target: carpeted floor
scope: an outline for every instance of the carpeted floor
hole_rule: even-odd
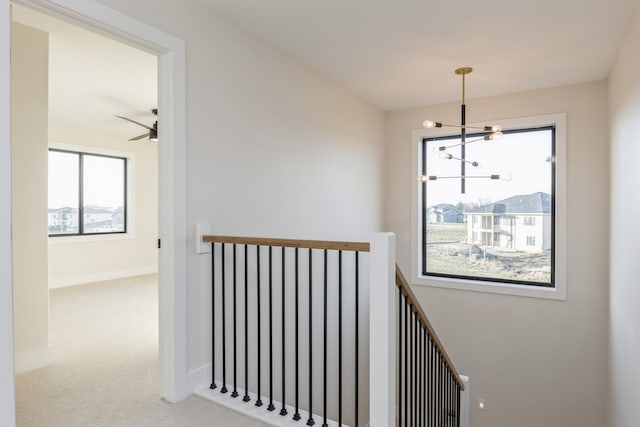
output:
[[[50,296],[51,343],[56,355],[54,365],[16,377],[17,416],[18,426],[25,427],[162,426],[188,427],[209,426],[237,426],[258,427],[267,425],[245,417],[194,395],[173,405],[159,399],[157,312],[157,277],[152,275],[52,290]]]

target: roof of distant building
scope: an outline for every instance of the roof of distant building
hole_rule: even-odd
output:
[[[542,214],[551,212],[551,195],[543,192],[539,192],[527,195],[517,195],[492,203],[474,208],[469,209],[464,213],[482,213],[505,214]]]
[[[85,214],[101,214],[99,213],[108,214],[112,214],[115,212],[112,208],[102,207],[96,207],[88,206],[83,209]],[[77,214],[79,208],[63,207],[61,208],[49,208],[48,211],[50,213]]]
[[[438,204],[430,207],[429,209],[432,209],[444,212],[452,210],[454,210],[459,212],[460,210],[457,206],[450,204]]]

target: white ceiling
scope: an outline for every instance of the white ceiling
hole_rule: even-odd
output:
[[[467,97],[471,98],[603,79],[607,77],[638,0],[250,0],[196,0],[213,11],[279,49],[296,60],[340,83],[355,93],[386,110],[391,110],[460,100],[460,79],[452,71],[459,66],[473,66],[475,71],[467,78]],[[157,106],[157,58],[150,54],[14,4],[14,20],[50,33],[50,122],[110,131],[127,138],[144,133],[144,129],[116,118],[119,114],[150,125],[156,120],[149,110]]]
[[[146,133],[144,128],[114,117],[121,115],[149,125],[154,124],[155,118],[150,110],[157,107],[157,57],[129,46],[18,5],[12,5],[13,20],[49,33],[49,119],[51,124],[78,126],[94,130],[110,132],[126,139]]]
[[[329,77],[386,110],[391,110],[455,100],[460,98],[460,80],[452,71],[461,66],[472,66],[476,70],[467,79],[467,98],[477,97],[606,79],[638,0],[246,0],[197,0],[211,10],[281,50],[296,60]]]

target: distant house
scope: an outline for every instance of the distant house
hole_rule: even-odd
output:
[[[105,207],[86,206],[83,211],[84,219],[84,231],[89,233],[105,231],[113,231],[114,227],[117,229],[124,229],[124,211],[121,207],[120,211]],[[74,234],[78,233],[79,220],[78,215],[78,208],[64,207],[59,208],[48,209],[48,222],[49,234]]]
[[[529,252],[540,252],[551,249],[551,197],[548,193],[538,192],[527,195],[518,195],[493,203],[471,209],[464,213],[467,223],[467,243],[482,246]]]
[[[440,204],[429,207],[428,212],[428,223],[460,223],[464,222],[464,215],[460,209],[454,205],[450,204]]]
[[[59,234],[76,233],[78,229],[78,208],[62,207],[60,208],[52,209],[48,209],[48,226],[50,234]]]
[[[96,206],[88,206],[83,209],[84,231],[87,232],[93,232],[110,231],[112,227],[114,214],[114,210],[111,208]]]

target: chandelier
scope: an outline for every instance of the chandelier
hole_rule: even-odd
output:
[[[470,126],[466,124],[465,85],[465,77],[474,70],[470,67],[462,67],[455,70],[455,74],[461,76],[462,82],[462,90],[461,117],[460,124],[446,124],[429,120],[423,122],[423,128],[434,128],[451,127],[460,129],[460,142],[455,144],[437,147],[441,159],[457,161],[460,163],[460,175],[452,176],[446,176],[424,175],[418,178],[423,182],[439,180],[440,179],[460,179],[461,183],[461,193],[465,194],[465,185],[467,179],[476,178],[481,178],[495,180],[509,180],[510,177],[497,174],[483,175],[467,175],[466,169],[468,165],[475,168],[480,167],[478,162],[467,159],[465,147],[469,144],[480,141],[490,141],[502,138],[503,135],[501,126]],[[468,140],[467,140],[467,129],[477,130],[484,135]],[[460,153],[459,157],[452,154],[446,151],[455,147],[460,147]]]

